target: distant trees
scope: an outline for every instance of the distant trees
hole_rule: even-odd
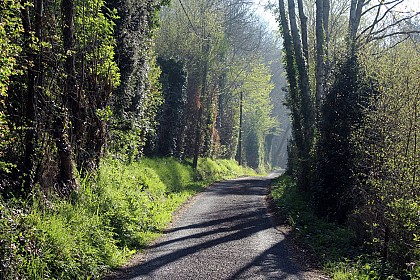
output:
[[[196,159],[200,156],[234,158],[238,151],[240,94],[244,96],[244,112],[243,141],[244,155],[249,151],[248,156],[243,157],[249,165],[262,168],[264,164],[264,142],[269,130],[276,125],[271,118],[270,93],[272,89],[270,81],[270,70],[263,64],[264,56],[261,52],[265,33],[262,26],[250,12],[250,4],[246,1],[237,0],[225,1],[192,1],[185,0],[173,2],[161,15],[161,25],[156,38],[157,55],[166,61],[173,59],[184,64],[187,75],[186,85],[186,106],[184,112],[185,116],[181,128],[171,127],[178,132],[172,134],[173,140],[166,140],[182,143],[183,147],[178,147],[182,152],[182,156]],[[265,124],[255,125],[248,123],[254,118],[266,119]],[[266,107],[260,112],[251,110],[259,102]],[[157,134],[158,139],[165,138],[159,135],[162,131]]]
[[[273,106],[269,96],[273,88],[270,75],[269,68],[263,64],[255,63],[251,63],[249,73],[244,73],[245,77],[241,78],[243,84],[236,91],[243,94],[243,124],[242,128],[243,132],[241,142],[242,140],[242,160],[247,163],[250,167],[263,169],[265,164],[265,137],[269,134],[270,130],[278,125],[272,115],[272,110]]]

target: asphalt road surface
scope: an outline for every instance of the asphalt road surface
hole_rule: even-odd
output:
[[[185,208],[168,231],[141,256],[139,263],[131,266],[126,273],[119,275],[114,279],[152,279],[167,280],[186,279],[272,279],[317,279],[307,276],[294,262],[287,248],[284,234],[275,228],[269,213],[267,212],[265,198],[268,192],[270,182],[269,178],[258,178],[250,177],[216,183],[194,198]]]

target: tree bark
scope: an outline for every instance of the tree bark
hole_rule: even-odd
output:
[[[200,105],[197,118],[197,120],[196,131],[194,149],[193,166],[194,169],[196,169],[198,165],[198,160],[200,152],[201,132],[202,127],[201,126],[203,112],[203,108],[201,103]],[[200,94],[200,98],[201,100],[201,96],[205,95],[207,88],[208,63],[208,55],[210,51],[210,45],[209,38],[207,38],[206,42],[203,42],[203,47],[202,47],[204,55],[204,61],[203,72],[201,90]]]
[[[324,88],[324,30],[324,26],[323,22],[324,16],[323,11],[324,5],[324,0],[316,0],[316,59],[315,72],[316,88],[316,92],[315,109],[316,113],[315,115],[317,120],[319,120],[320,113],[321,99],[323,94]]]
[[[41,33],[42,29],[43,5],[44,5],[43,0],[36,0],[35,5],[35,20],[32,27],[29,9],[29,7],[24,5],[26,1],[21,1],[23,7],[21,13],[22,23],[24,30],[25,44],[24,49],[26,50],[28,57],[28,67],[27,78],[28,76],[26,95],[25,99],[26,107],[24,124],[26,129],[25,136],[25,143],[23,163],[23,186],[24,194],[27,194],[31,191],[36,174],[35,168],[36,152],[36,148],[38,137],[36,114],[36,103],[38,92],[42,87],[41,54],[41,50],[35,50],[32,46],[31,32],[33,32],[40,43],[42,39]]]
[[[310,89],[308,68],[304,56],[300,40],[299,31],[297,25],[295,11],[295,5],[294,0],[288,0],[289,19],[290,23],[296,65],[298,73],[299,99],[299,114],[301,115],[302,135],[302,145],[300,148],[297,144],[299,169],[298,172],[298,184],[301,189],[305,190],[309,185],[310,164],[311,154],[310,154],[313,142],[314,122],[314,113]]]
[[[241,90],[240,97],[240,106],[239,127],[238,146],[237,156],[237,160],[239,165],[242,165],[242,141],[243,135],[242,137],[243,121],[243,93]]]
[[[308,69],[304,57],[300,40],[299,33],[296,21],[295,9],[295,5],[294,0],[288,0],[289,16],[290,25],[293,43],[294,53],[298,74],[299,88],[301,107],[302,121],[302,125],[304,136],[304,145],[307,146],[312,142],[313,130],[313,112],[310,89],[309,80]]]
[[[355,40],[356,40],[357,31],[359,26],[362,14],[362,10],[365,3],[365,0],[351,0],[350,12],[348,32],[350,52],[353,53],[355,52],[356,44]]]
[[[329,52],[330,32],[329,28],[330,12],[330,0],[323,0],[323,16],[324,36],[325,40],[324,45],[324,91],[326,87],[326,81],[328,80],[330,72]]]
[[[308,51],[309,47],[308,46],[308,36],[307,19],[306,15],[304,13],[302,0],[298,0],[298,7],[300,22],[301,32],[302,44],[302,48],[303,54],[307,63],[309,58]]]
[[[296,69],[294,65],[294,52],[292,46],[293,45],[289,27],[287,18],[286,16],[284,0],[279,0],[279,4],[280,22],[282,28],[283,41],[283,45],[285,50],[286,60],[285,58],[287,79],[289,83],[289,99],[290,97],[289,108],[291,109],[292,117],[293,137],[297,147],[300,150],[303,146],[303,136],[301,119],[300,110],[300,101],[296,76]]]
[[[77,89],[75,73],[75,60],[74,47],[75,43],[74,34],[74,15],[75,9],[74,0],[62,0],[61,6],[63,18],[63,36],[64,52],[66,56],[64,68],[66,76],[62,99],[65,107],[70,110],[66,110],[61,114],[63,115],[56,118],[56,144],[58,151],[59,170],[58,181],[63,189],[61,190],[63,194],[68,195],[72,191],[77,189],[77,183],[74,174],[73,152],[68,128],[69,124],[68,111],[75,112],[77,99]]]

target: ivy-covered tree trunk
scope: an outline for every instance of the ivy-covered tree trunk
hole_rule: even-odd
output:
[[[327,82],[330,74],[331,69],[330,68],[330,55],[329,51],[330,45],[330,13],[331,5],[330,0],[323,0],[323,22],[324,44],[324,77],[323,81],[324,85],[323,86],[324,90],[327,86]]]
[[[309,55],[308,36],[307,17],[304,12],[303,1],[301,0],[297,0],[298,6],[299,16],[300,22],[301,34],[302,50],[306,63],[309,63]]]
[[[352,56],[356,54],[356,37],[359,26],[361,20],[363,7],[365,4],[365,0],[351,0],[350,11],[348,29],[348,49]]]
[[[162,71],[160,79],[162,85],[162,89],[164,102],[158,113],[159,124],[157,130],[156,145],[156,149],[155,153],[159,156],[173,156],[177,158],[181,158],[182,152],[181,141],[183,137],[184,130],[182,126],[184,122],[184,108],[186,101],[186,88],[187,74],[183,63],[180,62],[173,59],[168,59],[158,58],[158,63]]]
[[[283,37],[283,45],[285,52],[285,57],[284,61],[286,69],[286,73],[289,86],[288,105],[291,111],[292,125],[292,133],[293,137],[291,145],[297,149],[297,147],[302,147],[304,139],[303,138],[301,114],[300,113],[300,101],[296,76],[296,69],[294,65],[294,53],[292,45],[292,40],[289,27],[288,21],[286,16],[285,5],[283,0],[279,0],[279,8],[281,29]],[[290,163],[297,163],[299,158],[294,158],[294,155],[299,156],[295,153],[290,153],[289,156],[288,172],[295,172],[298,167]]]
[[[157,12],[163,4],[169,2],[164,0],[139,1],[121,0],[113,1],[107,0],[107,8],[116,9],[119,17],[116,21],[116,34],[117,41],[116,58],[121,74],[121,81],[120,85],[113,94],[112,109],[115,117],[111,125],[111,146],[115,153],[130,154],[131,159],[141,156],[146,142],[146,138],[153,134],[156,128],[156,116],[161,100],[160,92],[155,88],[159,77],[153,77],[152,73],[157,71],[153,61],[152,42],[151,38],[157,22]]]
[[[29,12],[29,7],[21,5],[23,6],[21,15],[24,31],[24,36],[25,44],[24,49],[28,55],[30,62],[28,63],[27,80],[27,87],[25,99],[26,108],[24,121],[26,128],[25,139],[24,156],[23,161],[24,193],[28,193],[31,190],[33,178],[35,153],[35,144],[37,136],[35,120],[35,96],[36,92],[35,77],[35,62],[39,60],[36,59],[36,54],[31,46],[31,34],[32,30]]]
[[[296,17],[294,0],[288,0],[289,22],[287,19],[283,0],[279,0],[280,21],[284,40],[284,46],[286,53],[286,71],[289,84],[290,97],[289,98],[289,105],[292,111],[293,133],[293,138],[292,143],[296,149],[296,159],[291,159],[291,162],[296,162],[298,166],[294,166],[294,172],[298,179],[298,185],[303,189],[309,188],[309,179],[311,170],[311,157],[310,152],[313,144],[314,128],[314,113],[310,88],[308,69],[305,58],[305,52],[301,42],[301,37],[299,34]],[[305,25],[305,17],[300,6],[301,19]],[[302,31],[306,28],[304,25]],[[306,33],[303,37],[305,39]]]

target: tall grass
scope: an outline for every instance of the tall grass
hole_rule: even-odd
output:
[[[198,172],[199,179],[210,183],[216,180],[218,180],[230,178],[237,177],[241,176],[245,174],[250,175],[256,175],[255,171],[247,167],[239,166],[235,161],[223,159],[217,159],[213,160],[208,158],[200,158],[198,162],[197,172]]]
[[[239,176],[252,172],[236,165],[233,161],[200,159],[198,170],[194,171],[189,163],[181,163],[171,158],[145,159],[127,165],[111,159],[104,160],[97,172],[81,180],[81,188],[71,201],[62,200],[56,197],[46,197],[41,193],[34,195],[29,201],[7,200],[0,199],[0,256],[1,262],[0,279],[98,279],[109,269],[123,264],[131,254],[145,246],[161,232],[171,219],[171,214],[190,197],[201,190],[210,182],[224,178]]]

